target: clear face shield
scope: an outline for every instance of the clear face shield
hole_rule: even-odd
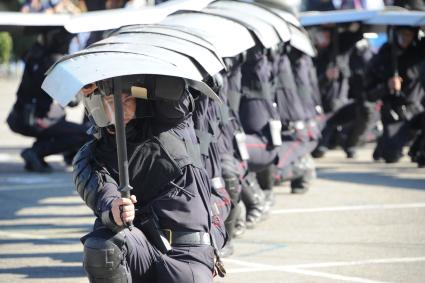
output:
[[[186,89],[186,83],[184,79],[175,77],[151,75],[134,75],[132,76],[126,76],[121,78],[121,100],[123,108],[124,123],[126,124],[134,119],[153,118],[153,101],[157,100],[170,101],[179,101]],[[99,127],[107,127],[115,124],[114,88],[112,79],[108,79],[85,86],[81,91],[83,95],[83,102],[88,115],[95,123]]]

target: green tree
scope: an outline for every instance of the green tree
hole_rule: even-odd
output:
[[[10,59],[12,51],[13,45],[12,38],[9,33],[5,32],[0,32],[0,64],[8,63]]]

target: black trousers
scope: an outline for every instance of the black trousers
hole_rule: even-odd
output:
[[[414,138],[415,132],[410,123],[406,121],[399,121],[401,122],[389,123],[384,123],[383,126],[384,129],[383,134],[378,140],[377,147],[376,145],[375,153],[377,157],[382,157],[386,161],[390,162],[393,161],[397,161],[402,155],[403,147],[409,144],[412,140]]]
[[[154,246],[149,242],[142,231],[135,226],[131,231],[128,229],[123,230],[125,237],[125,243],[122,249],[122,255],[126,258],[122,262],[131,273],[132,282],[173,283],[204,283],[213,282],[213,248],[208,245],[190,245],[174,247],[167,254],[163,254]],[[90,237],[95,237],[107,241],[114,233],[108,229],[102,227],[96,230],[92,233],[86,236],[85,241]]]
[[[86,133],[88,129],[86,125],[73,123],[62,119],[55,124],[46,129],[42,129],[35,126],[31,127],[25,124],[20,120],[9,117],[8,122],[11,129],[15,132],[26,136],[35,137],[36,139],[32,147],[39,157],[43,158],[49,155],[67,152],[76,152],[85,143],[92,138]]]
[[[322,132],[322,138],[319,145],[329,148],[334,144],[335,135],[337,128],[341,126],[345,131],[346,136],[341,145],[344,149],[355,149],[359,144],[363,135],[373,122],[372,115],[373,117],[373,109],[370,109],[361,102],[353,102],[344,106],[331,115],[327,121],[325,127]]]

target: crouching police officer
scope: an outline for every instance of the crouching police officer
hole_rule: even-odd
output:
[[[17,99],[7,119],[7,123],[12,131],[27,136],[36,138],[33,146],[22,151],[21,155],[25,162],[25,170],[46,173],[53,171],[53,168],[43,159],[47,156],[60,153],[68,153],[72,156],[85,143],[91,138],[86,134],[87,126],[66,121],[64,109],[58,104],[45,92],[40,88],[45,77],[45,73],[57,59],[67,52],[72,35],[68,33],[62,28],[56,28],[45,32],[41,35],[39,39],[31,48],[28,52],[25,59],[25,68],[21,82],[17,92]]]
[[[370,101],[382,100],[381,117],[384,129],[383,134],[379,139],[373,155],[374,160],[384,159],[386,163],[393,163],[398,162],[403,155],[403,147],[411,142],[415,132],[412,122],[416,120],[416,116],[420,114],[424,109],[422,102],[425,96],[425,91],[420,81],[420,69],[421,63],[424,59],[425,40],[419,37],[419,29],[415,27],[405,26],[397,26],[390,34],[394,38],[393,44],[387,43],[383,45],[379,51],[372,59],[368,69],[366,86],[367,96]],[[394,62],[394,64],[389,64],[386,62]]]
[[[116,153],[115,130],[112,121],[114,109],[110,80],[98,82],[83,89],[85,106],[98,127],[97,139],[85,145],[79,152],[74,160],[74,180],[78,192],[97,217],[93,232],[83,237],[84,249],[84,267],[91,282],[212,282],[214,269],[214,252],[226,244],[223,237],[212,238],[211,193],[208,176],[202,165],[199,149],[192,122],[193,100],[187,88],[185,80],[175,77],[144,75],[122,77],[122,99],[126,129],[130,182],[134,187],[131,199],[121,198],[117,185],[118,175],[118,163]],[[134,226],[131,230],[126,225],[129,221],[133,221]],[[148,99],[136,99],[135,96]]]

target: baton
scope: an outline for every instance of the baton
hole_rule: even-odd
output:
[[[117,148],[118,163],[119,173],[119,189],[122,198],[130,198],[130,192],[132,189],[129,182],[129,167],[127,153],[126,137],[124,121],[122,100],[121,99],[122,89],[121,78],[113,78],[112,83],[113,94],[114,98],[115,118],[115,132]],[[123,223],[131,230],[133,227],[133,222]]]

